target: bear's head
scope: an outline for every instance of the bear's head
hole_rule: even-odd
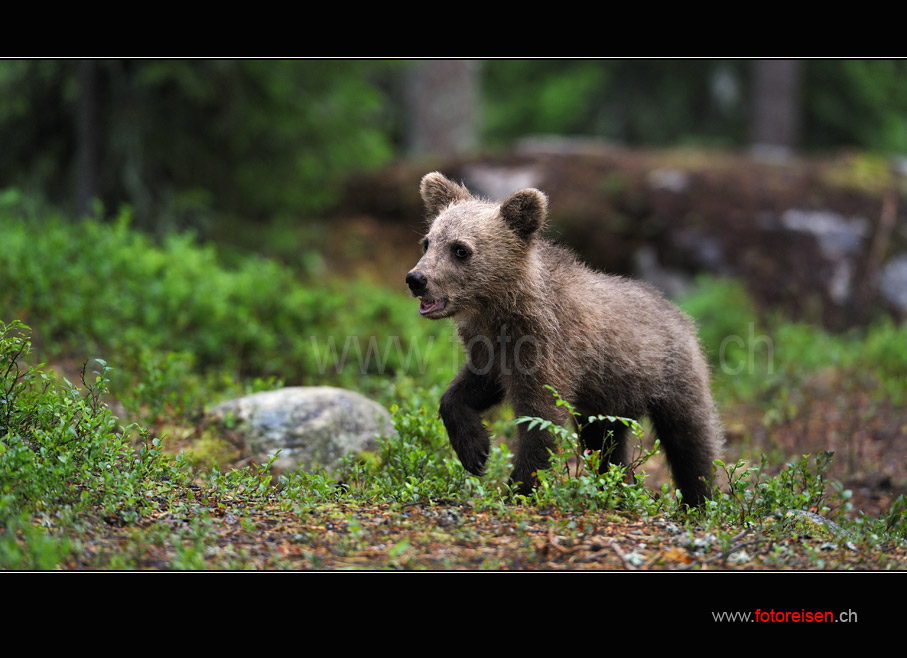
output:
[[[434,172],[426,175],[421,181],[421,193],[430,222],[429,231],[422,240],[423,256],[405,278],[413,295],[421,299],[419,311],[425,318],[438,319],[464,313],[486,313],[493,309],[505,306],[525,277],[533,247],[547,217],[547,197],[535,188],[517,191],[501,204],[474,197],[467,189]]]

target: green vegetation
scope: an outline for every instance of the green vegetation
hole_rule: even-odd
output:
[[[190,235],[169,234],[160,244],[130,227],[126,211],[111,225],[88,219],[74,225],[53,215],[39,217],[28,213],[15,194],[7,193],[0,205],[0,308],[6,318],[17,318],[35,329],[34,339],[46,359],[84,359],[84,355],[116,357],[116,369],[111,376],[117,389],[134,389],[126,406],[165,405],[183,412],[208,401],[212,392],[235,392],[236,387],[250,383],[257,388],[279,380],[300,386],[328,380],[339,385],[370,386],[369,382],[410,374],[440,381],[451,376],[455,362],[449,357],[453,346],[448,325],[412,321],[412,308],[404,294],[347,280],[303,286],[289,268],[262,258],[247,256],[235,267],[222,266],[213,247],[198,245]],[[436,360],[431,369],[425,365],[432,354]]]
[[[834,372],[834,378],[841,381],[846,390],[873,390],[877,399],[903,401],[907,392],[907,331],[886,317],[863,329],[857,329],[843,335],[833,335],[814,325],[790,322],[779,316],[765,317],[756,310],[740,282],[705,277],[700,280],[695,292],[681,303],[685,310],[698,321],[700,335],[715,372],[717,393],[729,404],[746,400],[756,402],[768,410],[775,404],[779,396],[788,397],[824,373]]]
[[[0,62],[0,141],[5,145],[0,160],[0,180],[70,208],[77,208],[76,193],[100,197],[114,209],[127,202],[134,210],[139,226],[161,232],[174,227],[209,228],[216,217],[226,215],[256,220],[285,214],[318,213],[335,203],[343,176],[388,162],[392,155],[392,132],[387,115],[388,104],[381,87],[382,76],[400,66],[392,63],[351,61],[201,60],[62,60],[17,60]],[[74,191],[76,180],[89,174],[78,183],[89,189]]]
[[[861,567],[883,568],[892,564],[888,551],[907,538],[901,498],[879,519],[856,513],[848,491],[829,476],[830,454],[800,457],[781,469],[763,457],[715,464],[724,487],[701,511],[685,511],[670,485],[647,486],[645,471],[659,446],[647,446],[643,427],[627,419],[642,448],[633,467],[597,474],[597,455],[576,454],[573,430],[549,426],[562,447],[533,497],[514,497],[506,486],[511,454],[505,442],[495,445],[484,478],[468,476],[451,450],[436,411],[439,394],[457,366],[448,323],[422,322],[406,295],[346,281],[313,287],[276,263],[248,255],[225,267],[214,248],[174,234],[158,244],[129,227],[128,214],[111,224],[32,216],[7,192],[0,215],[0,435],[0,567],[7,569],[98,568],[458,568],[548,568],[538,537],[553,535],[595,554],[592,524],[641,520],[670,524],[678,539],[663,551],[665,556],[684,554],[687,566],[740,558],[741,533],[772,549],[759,564],[776,568],[793,562],[792,538],[813,534],[826,545],[861,544]],[[816,329],[758,317],[739,289],[721,281],[704,281],[685,307],[699,318],[710,354],[726,361],[716,361],[716,389],[729,409],[742,400],[758,400],[767,419],[788,403],[800,384],[832,367],[841,379],[872,377],[879,399],[902,400],[907,349],[904,330],[883,322],[857,335],[831,336]],[[208,436],[197,412],[220,397],[281,383],[333,383],[364,389],[392,409],[399,435],[384,440],[376,454],[348,458],[336,474],[294,472],[273,476],[267,464],[235,468],[191,451]],[[809,556],[806,566],[840,568],[851,564],[844,549]],[[367,353],[368,337],[399,336],[400,351]],[[350,346],[344,367],[336,368],[346,335],[360,337],[361,363]],[[497,436],[513,435],[514,424],[505,413],[491,419]],[[773,341],[770,356],[764,340],[749,354],[750,325]],[[436,541],[469,549],[466,559],[435,548]],[[406,361],[409,345],[436,346]],[[507,542],[505,551],[491,551],[489,536]],[[330,336],[336,339],[337,363],[324,347]],[[640,556],[621,553],[622,567],[630,568]],[[836,526],[819,525],[808,513],[835,520]]]
[[[516,423],[526,423],[529,429],[537,427],[551,432],[558,448],[551,456],[551,468],[538,474],[539,486],[531,495],[536,504],[553,506],[580,511],[592,510],[600,511],[621,509],[630,513],[645,516],[653,516],[661,511],[666,501],[672,500],[666,484],[660,497],[653,496],[644,488],[645,474],[635,472],[658,452],[658,441],[651,450],[643,450],[644,429],[636,420],[604,415],[584,418],[550,386],[548,388],[557,400],[557,405],[566,407],[576,421],[576,428],[564,427],[540,418],[523,417],[516,419]],[[596,451],[583,451],[579,437],[583,427],[596,421],[619,422],[628,427],[637,447],[636,456],[628,466],[612,465],[606,473],[599,473],[601,455]]]

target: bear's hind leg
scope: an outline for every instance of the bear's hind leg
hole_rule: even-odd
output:
[[[658,437],[665,451],[675,483],[683,494],[683,502],[691,506],[698,506],[712,494],[713,474],[713,462],[718,456],[721,439],[720,425],[716,415],[710,404],[674,404],[660,406],[649,413]]]

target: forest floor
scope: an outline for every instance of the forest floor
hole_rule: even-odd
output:
[[[699,530],[668,518],[630,519],[618,513],[569,513],[516,505],[486,511],[440,501],[411,504],[326,504],[303,510],[246,501],[198,502],[198,498],[179,514],[168,511],[142,520],[139,524],[120,528],[99,522],[82,535],[81,551],[61,568],[78,569],[117,566],[117,559],[128,556],[130,569],[157,569],[437,570],[907,570],[907,548],[890,544],[856,544],[834,526],[807,515],[765,519],[761,525],[715,532]]]

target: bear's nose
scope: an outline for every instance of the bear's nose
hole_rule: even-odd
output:
[[[406,279],[406,283],[414,295],[418,296],[424,291],[427,285],[427,278],[422,273],[413,271],[407,274]]]

